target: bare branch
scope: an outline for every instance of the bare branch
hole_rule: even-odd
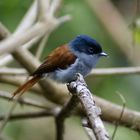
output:
[[[55,14],[58,10],[60,7],[62,0],[52,0],[50,8],[50,14],[49,12],[50,16]]]
[[[100,118],[101,110],[95,105],[95,101],[91,93],[87,88],[87,86],[82,76],[83,75],[77,74],[77,78],[76,81],[71,82],[69,85],[70,92],[74,95],[76,95],[80,101],[85,111],[89,121],[89,123],[91,126],[93,133],[94,133],[97,140],[108,140],[110,139],[108,134],[105,128],[103,123]]]
[[[1,124],[0,129],[0,138],[2,136],[2,132],[7,123],[8,123],[9,119],[9,118],[13,112],[18,102],[17,101],[16,99],[11,106],[11,107],[7,114],[4,116],[3,121]]]
[[[122,112],[122,106],[118,105],[108,101],[95,96],[94,96],[96,103],[101,109],[102,111],[102,116],[101,116],[103,120],[108,122],[113,123],[119,120],[121,112]],[[119,124],[127,127],[132,129],[133,130],[140,132],[140,112],[130,109],[126,108],[125,109],[123,113],[123,115],[119,123]]]
[[[37,112],[32,112],[19,114],[15,114],[10,116],[9,119],[10,121],[24,119],[30,119],[42,117],[46,117],[55,116],[57,113],[57,108],[56,110],[54,109],[50,110],[45,110]],[[0,121],[4,120],[4,117],[6,116],[0,116]]]
[[[24,98],[25,99],[21,98],[18,100],[18,103],[22,105],[26,105],[39,108],[42,109],[48,109],[48,107],[43,105],[43,104],[40,103],[36,101],[30,99]],[[15,100],[16,99],[11,99],[11,95],[7,92],[3,91],[0,91],[0,98],[2,98],[9,101]]]
[[[0,55],[2,55],[2,54],[14,51],[17,47],[22,45],[28,42],[34,38],[39,36],[43,36],[43,35],[51,32],[57,27],[60,25],[60,22],[56,19],[53,17],[50,18],[52,19],[46,19],[46,21],[44,22],[39,22],[37,23],[27,30],[21,33],[17,33],[13,35],[11,35],[11,36],[0,43]],[[66,18],[65,22],[67,20]]]
[[[11,52],[17,48],[17,47],[22,45],[28,42],[39,35],[43,35],[46,31],[45,29],[43,32],[44,27],[46,30],[45,25],[45,24],[40,23],[36,23],[34,26],[25,32],[25,31],[22,33],[16,33],[15,35],[11,35],[11,36],[0,43],[0,55],[4,54],[5,53]]]
[[[8,37],[9,33],[9,32],[5,26],[3,26],[3,25],[0,21],[0,41],[7,37]]]
[[[105,68],[91,70],[93,71],[88,75],[91,76],[93,75],[100,76],[115,75],[125,75],[136,74],[140,74],[140,67],[123,67],[119,68]]]
[[[36,0],[32,5],[30,9],[28,10],[27,14],[26,14],[16,30],[17,31],[13,34],[17,34],[22,32],[31,26],[34,22],[36,18]],[[2,66],[6,64],[13,59],[11,55],[9,54],[5,55],[0,56],[0,66]],[[8,37],[10,34],[10,33],[2,23],[0,26],[0,32],[1,30],[0,34],[2,34],[2,31],[5,31],[6,34],[5,34],[4,38]],[[24,48],[28,48],[31,47],[34,42],[37,42],[35,41],[39,38],[38,37],[30,41],[25,45],[23,45]]]
[[[60,25],[66,22],[67,21],[71,20],[71,16],[70,15],[67,15],[57,18],[58,20],[57,19],[58,25]]]
[[[40,59],[40,58],[45,46],[49,36],[49,34],[48,34],[44,36],[41,41],[36,52],[36,58],[39,59]]]
[[[27,76],[23,77],[25,76],[20,77],[22,76],[12,75],[7,75],[9,76],[4,75],[0,75],[0,82],[12,85],[16,86],[20,86],[21,85],[27,80]],[[37,93],[42,93],[42,91],[40,87],[37,85],[39,84],[36,85],[30,89],[32,91],[34,91],[32,92],[39,94]]]
[[[92,130],[89,126],[88,122],[86,118],[84,118],[80,121],[82,121],[82,125],[84,129],[90,140],[95,140],[95,137]]]
[[[117,122],[120,117],[120,113],[122,112],[122,106],[117,105],[103,99],[99,98],[95,96],[95,100],[97,104],[101,106],[102,112],[103,113],[101,117],[102,117],[103,120],[111,123]],[[120,125],[126,126],[127,127],[138,132],[140,132],[140,113],[136,111],[131,110],[126,108],[123,114],[123,116],[120,122]],[[84,113],[82,109],[80,108],[80,109],[78,112],[74,112],[75,115],[82,115],[80,114],[84,115]],[[17,118],[14,120],[18,120],[18,116]],[[25,117],[21,118],[24,119],[24,118]],[[103,106],[105,107],[102,107]],[[111,112],[113,113],[110,113]]]
[[[19,69],[15,68],[11,68],[3,67],[1,68],[0,69],[0,75],[18,75],[27,76],[27,71],[23,69],[19,68],[21,69],[17,68]]]
[[[123,104],[122,107],[122,112],[120,113],[120,117],[117,122],[116,122],[114,131],[112,135],[111,139],[114,140],[116,132],[117,132],[118,127],[123,115],[126,105],[126,101],[122,94],[118,92],[116,93],[120,96],[120,100],[121,99]]]
[[[48,0],[37,0],[37,21],[45,20],[46,16],[46,14],[50,5],[50,1]]]
[[[0,57],[0,65],[1,67],[6,65],[10,63],[13,59],[13,56],[10,54],[5,54],[1,56]],[[27,43],[24,45],[20,47],[22,47],[26,49],[28,49],[32,47],[34,43],[35,44],[40,38],[39,36],[37,37],[35,37],[35,38],[31,40]]]
[[[125,75],[136,74],[140,74],[140,67],[117,67],[115,68],[97,68],[93,70],[92,71],[88,76],[90,77],[91,76],[102,76],[117,75]],[[21,68],[10,68],[4,67],[6,68],[0,68],[0,75],[17,75],[26,76],[27,74],[26,70],[25,70]]]
[[[66,118],[70,116],[71,112],[75,109],[73,108],[77,108],[76,107],[79,102],[77,97],[76,96],[72,96],[71,98],[65,106],[63,106],[63,107],[57,115],[55,120],[56,124],[56,136],[57,140],[63,140],[64,128],[64,122]]]
[[[25,15],[16,29],[15,33],[13,34],[18,34],[23,32],[27,30],[28,28],[32,26],[36,19],[37,11],[37,4],[36,0],[34,0],[33,4],[31,6]]]

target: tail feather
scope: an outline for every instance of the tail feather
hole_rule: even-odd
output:
[[[22,94],[28,90],[36,83],[41,79],[41,76],[36,76],[38,75],[35,76],[31,79],[26,82],[16,90],[13,94],[12,98],[13,98],[17,95],[21,96]]]

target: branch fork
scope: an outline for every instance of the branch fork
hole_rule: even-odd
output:
[[[63,140],[64,126],[64,122],[67,117],[71,115],[71,112],[75,109],[79,102],[81,102],[82,106],[84,109],[86,113],[89,123],[90,126],[89,126],[94,134],[97,140],[109,140],[109,136],[107,132],[101,119],[100,118],[101,113],[101,109],[98,107],[96,105],[93,97],[89,90],[88,91],[87,85],[84,80],[82,75],[78,73],[76,76],[75,81],[70,82],[67,86],[69,91],[71,92],[73,96],[71,98],[68,102],[60,111],[56,117],[56,130],[57,134],[56,136],[57,140]]]

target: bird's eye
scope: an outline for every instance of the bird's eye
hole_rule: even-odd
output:
[[[94,53],[94,50],[91,46],[88,50],[89,53],[92,54]]]

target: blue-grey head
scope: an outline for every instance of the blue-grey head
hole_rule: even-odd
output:
[[[99,57],[103,56],[107,56],[107,54],[103,52],[100,44],[94,39],[86,35],[78,35],[77,37],[72,40],[69,44],[69,45],[73,51],[79,52],[80,53],[84,53],[88,55],[95,55]]]
[[[95,67],[96,63],[98,62],[99,58],[103,56],[107,56],[107,54],[103,52],[100,44],[94,39],[86,35],[80,35],[78,36],[72,40],[69,44],[70,48],[72,51],[79,59],[80,60],[85,63],[87,67],[91,68]]]

